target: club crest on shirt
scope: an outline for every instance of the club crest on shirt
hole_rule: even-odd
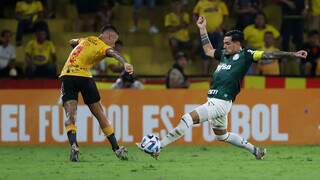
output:
[[[235,54],[232,59],[235,61],[239,59],[240,55],[239,57],[239,54]]]

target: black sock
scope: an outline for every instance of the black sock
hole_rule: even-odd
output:
[[[70,145],[73,146],[71,145],[76,144],[76,146],[78,146],[76,138],[76,131],[69,131],[67,134],[69,141]]]
[[[112,147],[112,150],[115,151],[119,149],[119,147],[115,136],[114,133],[108,136],[107,137]]]

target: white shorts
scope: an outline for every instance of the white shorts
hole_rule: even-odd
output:
[[[205,121],[209,121],[214,129],[227,129],[228,124],[228,120],[227,117],[232,105],[232,101],[227,101],[219,99],[213,98],[208,98],[208,100],[205,104],[198,106],[195,110],[198,114],[199,115],[200,123],[204,122]]]

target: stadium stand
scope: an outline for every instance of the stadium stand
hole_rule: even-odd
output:
[[[114,8],[114,24],[120,31],[120,37],[126,46],[123,51],[129,54],[135,67],[136,73],[140,75],[165,75],[172,64],[173,59],[170,53],[170,48],[168,44],[166,30],[165,32],[164,21],[165,14],[169,12],[170,1],[166,0],[155,9],[156,13],[156,24],[160,31],[158,34],[151,35],[148,33],[149,23],[147,16],[147,12],[142,12],[142,17],[139,23],[141,31],[134,33],[128,33],[128,29],[132,26],[131,18],[133,9],[131,5],[125,3],[129,1],[122,1],[126,4],[116,4]],[[76,25],[80,21],[76,6],[69,0],[55,0],[56,6],[64,8],[56,8],[55,19],[47,19],[50,31],[51,39],[56,46],[58,72],[62,67],[71,49],[68,44],[68,40],[72,38],[97,34],[97,32],[85,32],[77,31]],[[272,24],[279,30],[281,22],[280,18],[281,8],[276,3],[271,2],[264,2],[263,10],[268,18],[268,23]],[[14,6],[8,6],[4,14],[5,18],[0,18],[0,30],[8,29],[15,33],[18,22],[13,18],[14,12]],[[299,75],[299,62],[288,60],[283,71],[283,75]],[[25,44],[32,39],[33,35],[29,34],[24,36],[23,42],[23,46],[17,48],[17,63],[24,67],[24,49]],[[201,74],[201,62],[199,56],[198,59],[192,61],[193,64],[186,69],[186,74],[194,75]],[[235,26],[235,14],[232,10],[232,0],[225,1],[230,11],[230,16],[226,20],[226,29],[230,29]],[[196,39],[198,35],[195,25],[190,25],[191,38]],[[190,13],[197,1],[193,0],[188,3],[187,8]]]

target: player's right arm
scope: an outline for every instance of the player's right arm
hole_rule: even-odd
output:
[[[133,74],[133,66],[127,62],[123,56],[117,51],[113,50],[115,49],[109,48],[111,49],[107,49],[106,54],[108,56],[114,57],[116,59],[123,64],[124,68],[124,70],[130,74]]]
[[[280,59],[286,57],[290,57],[301,58],[305,59],[306,58],[308,54],[307,51],[303,50],[299,50],[301,51],[293,52],[278,51],[270,52],[264,52],[262,55],[262,59]]]
[[[208,34],[206,28],[206,21],[205,17],[201,16],[200,15],[197,21],[197,25],[199,29],[200,33],[201,40],[202,46],[206,55],[210,57],[214,58],[214,56],[216,49],[214,49],[209,39]]]

